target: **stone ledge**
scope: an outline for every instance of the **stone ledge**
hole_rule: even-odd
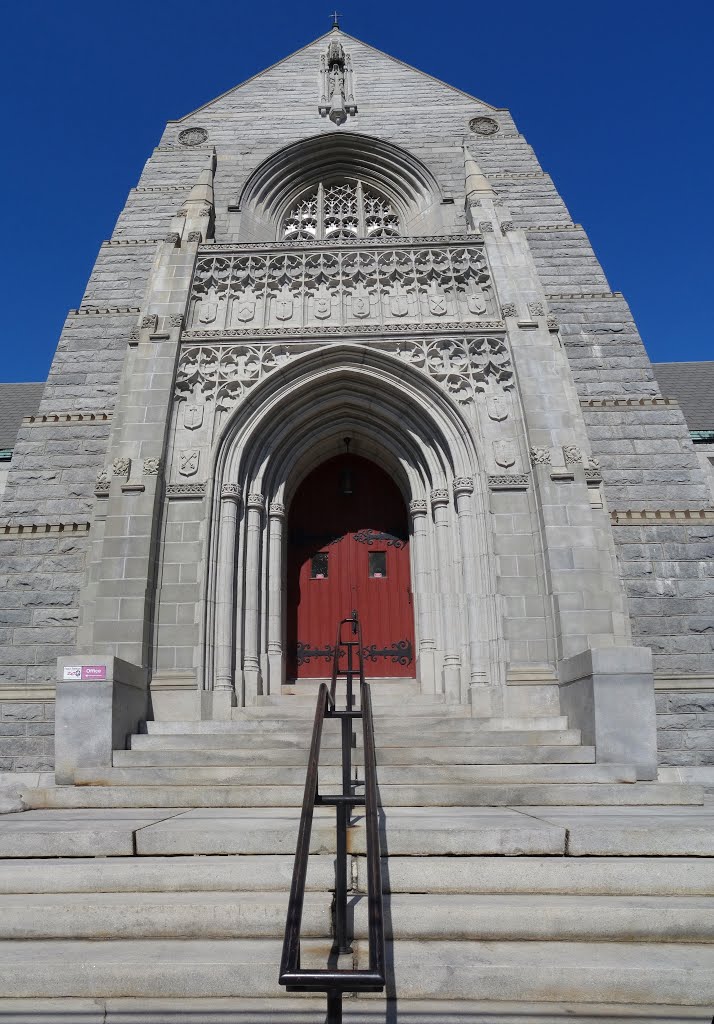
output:
[[[688,691],[704,690],[705,691],[714,691],[714,676],[708,674],[683,676],[684,675],[666,675],[655,673],[655,689],[659,691],[679,690]]]
[[[415,333],[452,334],[476,333],[495,330],[504,332],[506,324],[503,320],[456,323],[411,323],[389,324],[382,323],[337,325],[333,326],[281,327],[257,327],[253,329],[228,329],[216,331],[198,330],[182,331],[182,341],[191,341],[195,339],[211,339],[217,341],[221,339],[276,337],[306,337],[368,335]]]
[[[197,254],[211,255],[271,251],[279,255],[284,251],[329,250],[363,250],[367,251],[411,247],[420,247],[434,245],[483,246],[483,237],[477,233],[428,236],[385,236],[378,238],[365,239],[315,240],[230,243],[202,243]]]
[[[113,412],[105,410],[92,412],[62,413],[50,413],[27,416],[22,419],[22,426],[36,426],[66,424],[95,424],[99,422],[106,422],[112,418]]]
[[[561,224],[522,225],[520,230],[531,232],[551,232],[563,230],[583,230],[582,225],[572,222],[565,222]]]
[[[688,510],[649,510],[643,509],[641,510],[612,510],[610,514],[612,523],[616,525],[625,525],[655,523],[666,521],[702,521],[714,523],[714,509]]]
[[[4,683],[0,679],[0,703],[11,702],[19,702],[26,703],[54,701],[56,689],[54,684],[42,685],[30,685],[8,684]]]
[[[43,523],[19,524],[20,525],[0,524],[0,539],[6,539],[18,537],[28,538],[33,537],[45,537],[49,535],[80,534],[85,535],[89,533],[91,524],[87,522],[57,523],[45,522]]]
[[[679,403],[676,399],[663,397],[643,397],[638,398],[624,397],[616,397],[604,399],[589,399],[581,398],[580,403],[581,407],[594,409],[603,408],[626,407],[652,407],[671,406],[678,407]]]

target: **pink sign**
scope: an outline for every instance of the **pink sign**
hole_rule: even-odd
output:
[[[63,680],[80,680],[84,681],[107,680],[107,669],[105,665],[91,665],[89,666],[65,666],[63,672]]]

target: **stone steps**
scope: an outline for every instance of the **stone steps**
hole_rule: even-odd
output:
[[[714,943],[714,896],[680,897],[579,895],[408,894],[387,895],[384,906],[386,940],[509,941],[637,942]],[[282,938],[289,895],[285,892],[183,892],[59,893],[0,895],[0,940],[55,940],[198,939]],[[305,894],[301,934],[306,938],[329,938],[331,931],[331,892]],[[356,939],[368,938],[367,896],[354,896],[350,901]]]
[[[387,796],[393,787],[452,787],[456,785],[540,784],[557,783],[570,785],[577,784],[636,783],[636,772],[632,765],[560,764],[531,765],[447,765],[431,766],[420,764],[416,761],[410,766],[380,766],[379,771],[380,788]],[[304,782],[304,769],[296,766],[222,767],[197,765],[192,767],[116,767],[102,771],[97,769],[79,770],[75,776],[76,785],[129,786],[234,786],[269,787],[302,786]],[[331,787],[336,792],[341,785],[341,768],[320,766],[320,778],[322,787]],[[359,781],[363,781],[363,772],[359,769]]]
[[[429,727],[415,731],[406,729],[389,731],[374,729],[378,752],[388,747],[419,747],[426,739],[431,746],[545,746],[580,746],[580,730],[539,730],[506,732],[481,730],[470,725],[465,728],[460,724],[452,730],[439,730]],[[131,749],[204,749],[208,746],[213,749],[253,748],[261,752],[264,748],[296,747],[302,751],[309,750],[310,731],[306,729],[304,733],[286,729],[272,731],[257,728],[244,731],[220,731],[213,734],[206,731],[186,732],[177,730],[158,733],[153,731],[149,734],[136,734],[131,737]],[[322,750],[340,748],[340,736],[336,729],[329,728],[323,733]],[[356,730],[357,739],[360,740],[360,731]],[[219,723],[229,725],[235,723]]]
[[[568,722],[565,716],[543,716],[535,718],[474,718],[459,705],[448,705],[437,708],[430,706],[406,714],[375,714],[375,731],[390,735],[410,730],[422,734],[425,728],[441,730],[448,737],[453,731],[510,733],[568,731]],[[267,708],[242,709],[231,721],[146,721],[146,732],[151,735],[192,734],[214,734],[258,732],[281,732],[288,728],[302,737],[311,735],[315,712],[314,706],[291,710]],[[333,719],[327,719],[324,727],[327,732],[339,730],[339,723]]]
[[[592,764],[595,760],[595,748],[582,746],[467,746],[381,747],[378,753],[379,776],[388,766],[429,765],[505,765],[572,764]],[[256,753],[253,748],[243,749],[238,747],[218,749],[207,748],[203,745],[193,747],[147,744],[144,736],[134,737],[142,742],[138,748],[132,744],[132,750],[114,750],[113,759],[115,767],[225,767],[256,766]],[[262,766],[306,767],[308,758],[308,747],[286,747],[279,748],[262,748],[259,755]],[[320,764],[327,767],[339,765],[341,761],[341,750],[335,746],[324,749],[321,753]],[[358,747],[353,750],[353,763],[360,766],[363,762],[362,749]]]
[[[466,1000],[478,993],[483,999],[508,1000],[643,1003],[707,1006],[714,1002],[714,946],[705,943],[545,942],[418,941],[400,940],[389,946],[388,974],[400,998]],[[288,1005],[295,998],[284,994],[276,979],[281,950],[280,940],[251,938],[224,940],[114,940],[94,941],[28,940],[0,942],[0,989],[5,997],[153,998],[282,997]],[[330,943],[307,939],[301,947],[304,967],[326,962]],[[358,967],[367,965],[366,943],[354,943],[354,959]]]

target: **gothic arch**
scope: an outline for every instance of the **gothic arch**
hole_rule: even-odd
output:
[[[412,520],[412,581],[416,610],[418,668],[424,689],[446,693],[447,700],[467,701],[470,685],[501,684],[503,671],[499,661],[494,562],[488,526],[485,484],[479,465],[477,440],[458,407],[432,380],[395,357],[359,345],[335,343],[294,359],[254,389],[225,425],[216,450],[210,506],[210,542],[206,591],[204,688],[235,689],[239,703],[250,703],[257,695],[278,689],[284,677],[285,595],[285,513],[298,484],[315,466],[342,450],[342,437],[350,435],[353,451],[379,463],[393,476],[411,510]]]
[[[251,234],[275,237],[276,231],[289,207],[301,193],[322,180],[359,179],[393,201],[408,235],[411,226],[441,202],[442,190],[436,178],[422,162],[402,148],[380,139],[354,133],[336,133],[327,136],[321,135],[294,143],[269,156],[252,172],[231,208],[242,211],[252,225]]]

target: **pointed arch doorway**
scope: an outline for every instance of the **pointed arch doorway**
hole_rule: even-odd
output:
[[[322,463],[301,482],[292,501],[288,525],[287,594],[288,679],[323,678],[330,675],[337,622],[357,611],[362,624],[366,675],[371,678],[412,677],[415,673],[413,602],[411,584],[407,510],[402,495],[391,477],[370,460],[346,453]]]

